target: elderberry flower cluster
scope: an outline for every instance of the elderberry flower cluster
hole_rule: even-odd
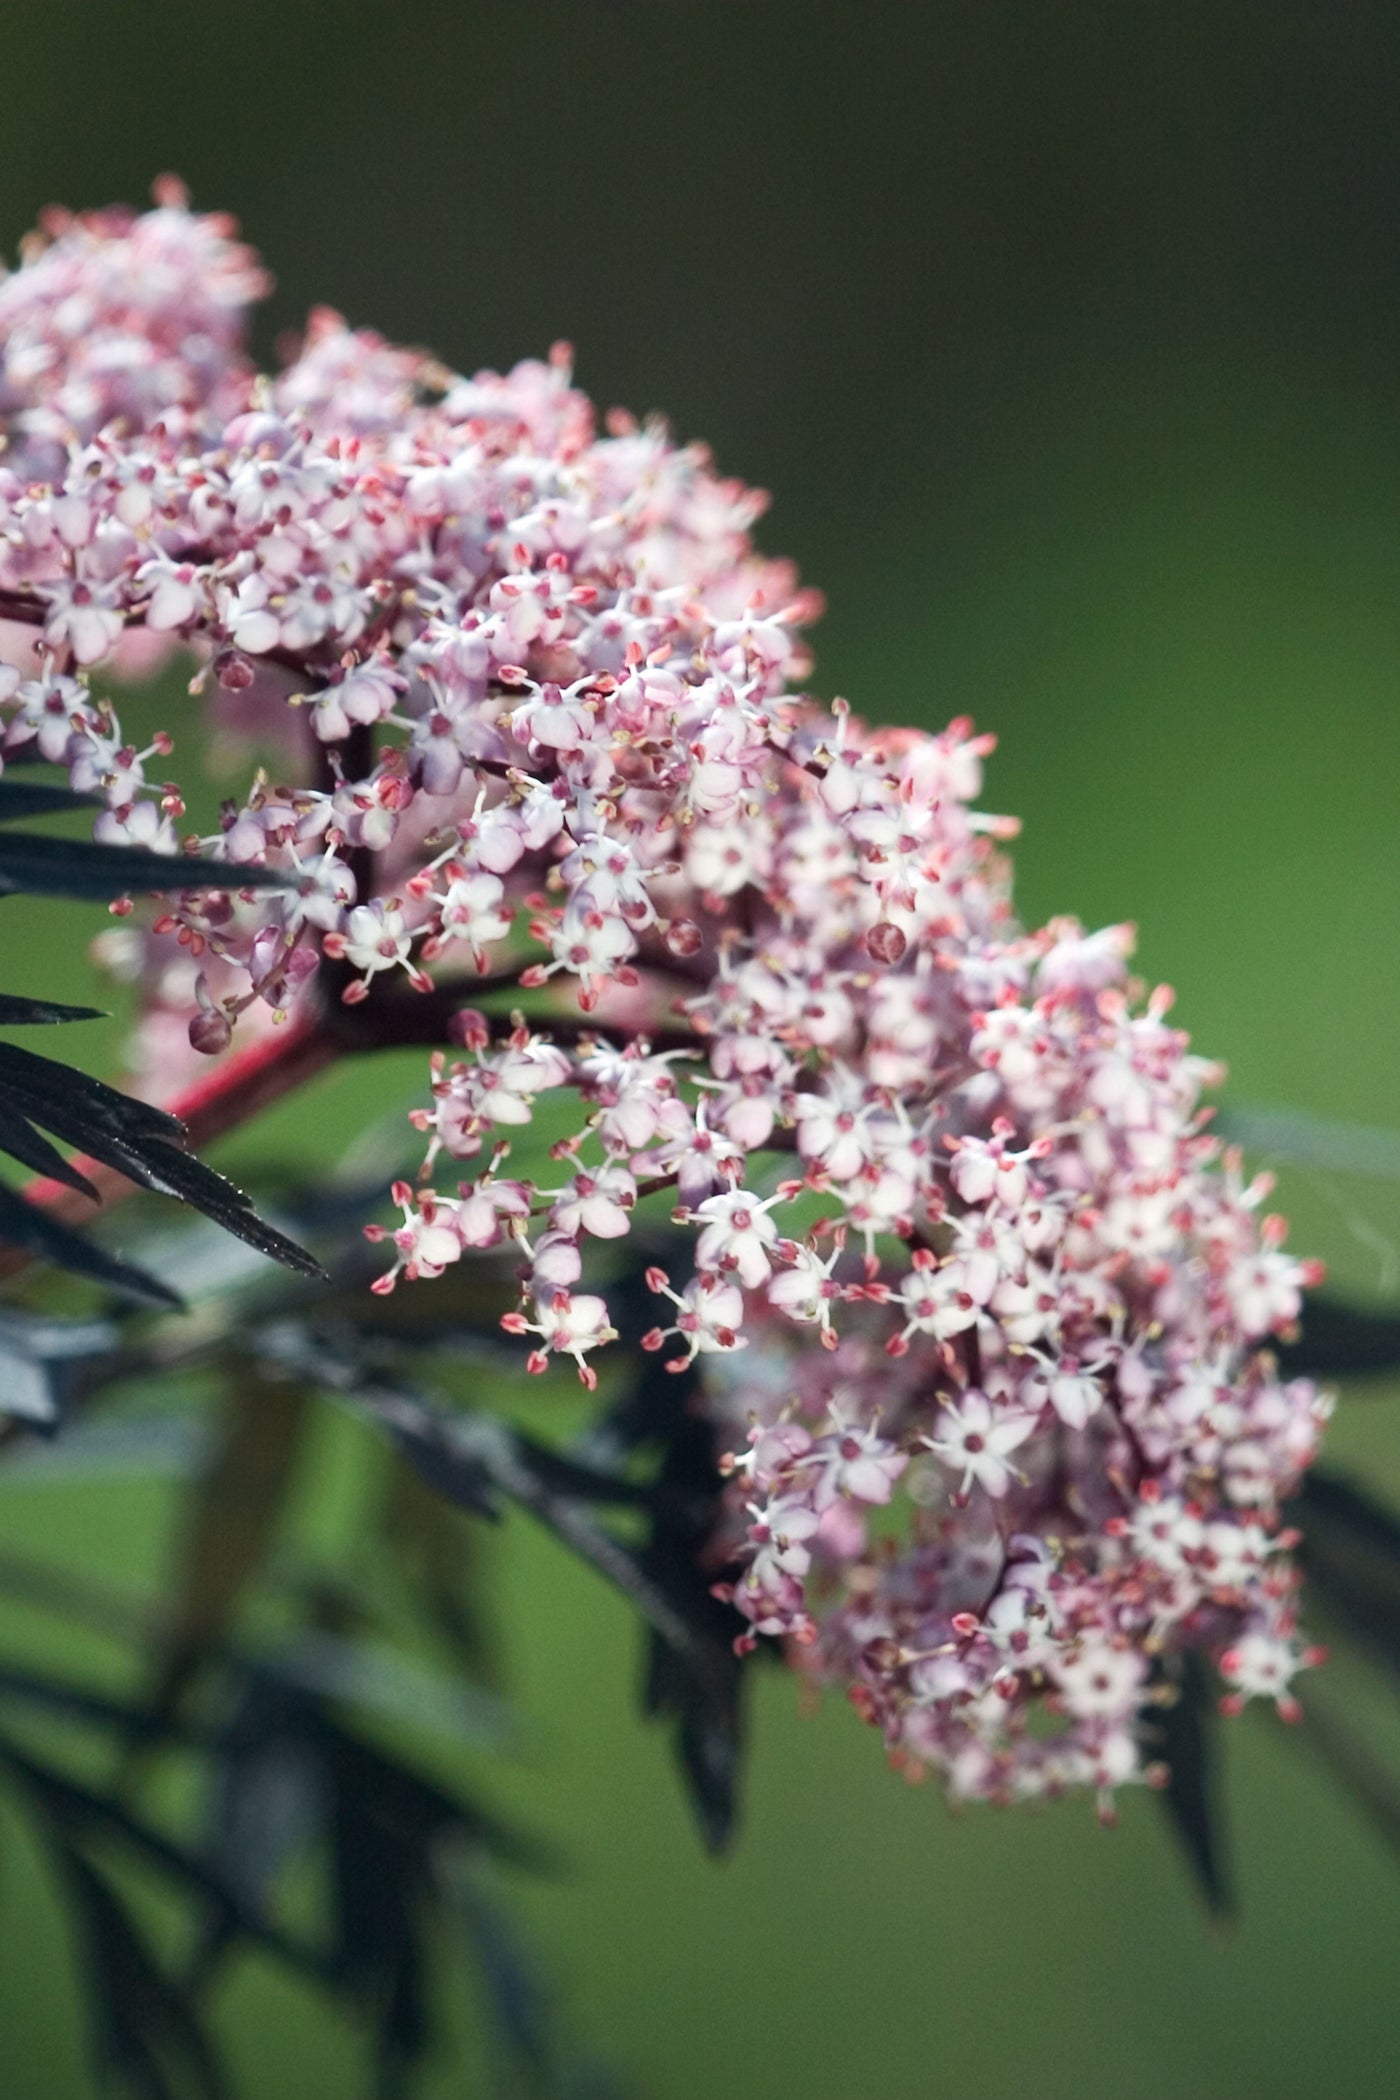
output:
[[[908,1769],[935,1768],[954,1796],[1002,1800],[1152,1776],[1150,1713],[1167,1655],[1191,1645],[1215,1656],[1232,1706],[1265,1695],[1291,1711],[1297,1579],[1280,1510],[1314,1453],[1327,1403],[1308,1382],[1281,1382],[1268,1344],[1291,1328],[1312,1275],[1211,1133],[1199,1097],[1212,1072],[1127,973],[1131,928],[1018,927],[1001,842],[1016,826],[976,812],[989,740],[960,720],[938,735],[876,728],[803,695],[800,630],[816,602],[749,540],[763,501],[653,423],[594,418],[564,355],[469,379],[319,312],[283,370],[259,376],[243,355],[244,310],[264,279],[226,220],[194,217],[169,185],[152,213],[53,219],[0,296],[0,702],[4,753],[54,759],[102,801],[101,836],[302,872],[292,893],[191,890],[127,936],[167,1071],[172,1017],[205,1054],[287,1018],[349,1040],[434,1043],[423,1178],[400,1185],[383,1291],[492,1248],[514,1252],[522,1291],[504,1322],[537,1372],[566,1356],[589,1386],[614,1331],[600,1249],[670,1210],[678,1253],[647,1273],[660,1315],[643,1342],[696,1382],[730,1471],[739,1646],[778,1636],[820,1678],[841,1684]],[[225,729],[280,742],[289,781],[261,772],[212,837],[181,839],[182,794],[127,743],[95,679],[152,636],[189,651]],[[548,1183],[510,1156],[548,1096]]]

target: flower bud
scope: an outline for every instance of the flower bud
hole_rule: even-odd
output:
[[[672,921],[665,934],[666,944],[672,954],[683,958],[692,956],[697,953],[703,944],[703,935],[699,926],[691,919],[681,918]]]
[[[227,1016],[217,1009],[202,1009],[195,1014],[189,1023],[188,1034],[191,1045],[198,1053],[215,1057],[226,1050],[231,1040],[232,1030]]]
[[[256,668],[252,662],[241,650],[227,649],[220,652],[215,659],[214,668],[217,681],[221,689],[227,691],[245,691],[255,683]]]
[[[876,923],[866,933],[865,944],[868,951],[875,960],[886,965],[896,965],[906,953],[907,939],[902,930],[891,921],[885,920]]]

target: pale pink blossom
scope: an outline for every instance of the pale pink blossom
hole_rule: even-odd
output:
[[[966,1495],[975,1484],[993,1497],[1005,1496],[1014,1471],[1008,1462],[1011,1454],[1023,1445],[1035,1427],[1035,1416],[1019,1412],[994,1410],[983,1393],[970,1388],[958,1404],[947,1404],[938,1416],[939,1434],[922,1438],[928,1449],[953,1472],[961,1471],[960,1491]]]
[[[561,348],[502,373],[456,374],[320,309],[278,370],[259,376],[247,356],[247,309],[267,280],[228,219],[197,215],[168,183],[150,213],[52,214],[0,294],[0,753],[57,764],[96,802],[96,835],[191,854],[193,887],[131,917],[104,945],[140,999],[149,1088],[173,1092],[201,1060],[291,1018],[345,1046],[431,1045],[421,1184],[396,1184],[381,1291],[485,1254],[520,1285],[504,1323],[538,1373],[562,1356],[590,1386],[615,1327],[607,1296],[633,1233],[674,1223],[679,1287],[647,1271],[669,1324],[650,1330],[733,1469],[724,1551],[741,1646],[786,1639],[912,1766],[933,1766],[956,1798],[1019,1799],[1142,1777],[1151,1659],[1195,1646],[1215,1657],[1231,1703],[1271,1695],[1291,1711],[1297,1579],[1281,1510],[1316,1451],[1331,1403],[1306,1380],[1280,1381],[1267,1344],[1292,1328],[1316,1268],[1285,1253],[1267,1191],[1208,1130],[1201,1093],[1220,1076],[1171,1021],[1172,995],[1129,980],[1130,926],[1017,925],[1005,851],[1015,820],[975,809],[993,740],[960,717],[938,733],[879,725],[811,695],[803,631],[819,602],[752,539],[765,501],[657,424],[595,415]],[[279,753],[223,806],[212,837],[191,833],[167,735],[137,750],[105,694],[111,679],[178,646],[189,651],[220,749]],[[288,890],[210,890],[207,875],[230,861],[283,870]],[[535,1135],[552,1163],[527,1173],[511,1148]],[[200,736],[180,725],[181,766]]]

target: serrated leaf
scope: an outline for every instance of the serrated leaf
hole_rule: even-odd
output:
[[[384,1449],[377,1529],[389,1558],[409,1588],[424,1623],[441,1637],[462,1668],[490,1676],[487,1637],[475,1595],[475,1557],[471,1535],[464,1516],[433,1492],[396,1446]]]
[[[748,1675],[733,1651],[733,1636],[744,1629],[740,1617],[710,1594],[716,1572],[705,1557],[719,1526],[722,1483],[716,1466],[713,1434],[695,1403],[695,1375],[667,1373],[660,1356],[639,1351],[639,1336],[654,1320],[654,1301],[640,1270],[631,1270],[610,1297],[615,1319],[639,1369],[628,1391],[575,1447],[595,1463],[616,1465],[646,1447],[655,1447],[661,1456],[647,1504],[652,1522],[641,1555],[642,1568],[707,1636],[704,1669],[696,1670],[687,1656],[652,1634],[648,1635],[641,1697],[648,1715],[673,1721],[675,1754],[680,1777],[707,1848],[717,1854],[729,1844],[735,1829],[743,1748],[743,1707]]]
[[[1365,1310],[1328,1297],[1309,1295],[1299,1339],[1277,1348],[1280,1364],[1287,1375],[1337,1376],[1382,1374],[1400,1369],[1400,1312]]]
[[[147,1271],[113,1256],[24,1199],[5,1185],[0,1183],[0,1241],[94,1283],[148,1303],[178,1309],[182,1302],[178,1295]]]
[[[411,1397],[376,1384],[355,1389],[354,1398],[371,1417],[391,1431],[402,1456],[429,1489],[458,1508],[491,1520],[500,1516],[500,1505],[490,1471],[475,1450],[465,1448],[453,1433],[453,1425]]]
[[[422,1913],[430,1879],[422,1841],[401,1834],[379,1813],[373,1799],[358,1789],[341,1787],[336,1791],[329,1816],[338,1966],[345,1981],[374,2021],[376,2066],[380,2093],[397,2091],[404,2071],[421,2055],[431,2037]]]
[[[1198,1651],[1187,1651],[1172,1659],[1163,1672],[1163,1683],[1176,1695],[1169,1704],[1151,1709],[1153,1731],[1170,1776],[1160,1797],[1209,1909],[1217,1916],[1233,1916],[1236,1906],[1224,1827],[1218,1768],[1218,1715],[1206,1665]]]
[[[8,770],[0,781],[0,823],[61,812],[102,807],[96,798],[57,783],[16,780]]]
[[[486,1874],[471,1860],[462,1860],[447,1867],[449,1893],[468,1935],[493,2022],[506,2049],[537,2085],[546,2083],[554,2056],[549,1999],[535,1963],[531,1960],[504,1905],[497,1899]]]
[[[538,1864],[539,1852],[465,1799],[450,1795],[321,1716],[314,1737],[330,1789],[329,1813],[338,1968],[374,2020],[380,2093],[400,2090],[403,2075],[430,2041],[429,1999],[425,1986],[425,1935],[445,1847],[456,1841],[521,1864]]]
[[[0,1026],[53,1025],[107,1017],[101,1010],[71,1006],[9,994],[0,994]]]
[[[247,1588],[264,1565],[285,1508],[310,1409],[306,1392],[297,1385],[260,1380],[244,1365],[226,1381],[212,1452],[202,1476],[185,1498],[169,1587],[173,1599],[157,1665],[151,1705],[156,1716],[172,1712],[189,1680],[229,1635]]]
[[[100,2077],[115,2079],[152,2100],[222,2100],[228,2089],[211,2042],[190,1997],[160,1966],[113,1886],[72,1843],[59,1836],[53,1840],[85,1953],[90,1982],[93,2053]]]
[[[1400,1676],[1400,1521],[1350,1482],[1324,1469],[1314,1468],[1306,1477],[1290,1511],[1302,1529],[1301,1558],[1310,1592],[1388,1669]]]
[[[733,1649],[733,1637],[742,1627],[737,1614],[710,1594],[715,1571],[703,1559],[719,1522],[721,1485],[715,1462],[712,1431],[704,1419],[683,1409],[673,1420],[655,1486],[652,1525],[640,1558],[642,1570],[704,1636],[704,1667],[697,1667],[693,1655],[650,1635],[642,1700],[649,1715],[674,1719],[676,1754],[681,1776],[708,1850],[724,1851],[734,1832],[743,1743],[742,1702],[748,1678]],[[685,1378],[671,1378],[671,1384],[687,1385]]]
[[[87,1127],[133,1143],[148,1137],[179,1143],[185,1131],[175,1117],[74,1067],[15,1044],[0,1044],[0,1084],[18,1109],[61,1135],[68,1135],[52,1117],[60,1116],[71,1124],[81,1110]]]
[[[44,1176],[97,1202],[98,1192],[90,1180],[25,1119],[0,1102],[0,1150],[33,1173]]]
[[[469,1798],[432,1781],[403,1759],[391,1755],[344,1726],[322,1707],[311,1706],[310,1725],[320,1759],[339,1784],[355,1790],[403,1840],[431,1846],[444,1836],[473,1845],[501,1863],[538,1872],[549,1870],[556,1864],[549,1849]]]
[[[320,1955],[259,1914],[206,1862],[144,1820],[115,1795],[104,1793],[43,1764],[9,1738],[0,1736],[0,1761],[23,1784],[51,1827],[66,1836],[100,1830],[157,1870],[184,1893],[197,1898],[230,1933],[236,1933],[300,1973],[324,1981],[325,1964]]]
[[[612,1407],[593,1422],[574,1448],[588,1460],[602,1467],[615,1466],[641,1446],[653,1444],[664,1450],[686,1416],[693,1399],[693,1378],[667,1373],[662,1355],[640,1350],[640,1337],[655,1324],[655,1298],[645,1284],[644,1265],[629,1267],[608,1293],[611,1319],[619,1331],[618,1350],[635,1368],[635,1374]],[[675,1288],[682,1291],[695,1273],[684,1251],[669,1245],[665,1260]]]
[[[324,1830],[326,1802],[323,1778],[307,1735],[305,1696],[276,1676],[255,1667],[243,1677],[236,1706],[220,1730],[210,1770],[204,1848],[208,1865],[254,1915],[266,1915],[277,1879],[290,1862],[306,1853]],[[237,1944],[237,1924],[226,1913],[210,1916],[192,1959],[191,1974],[206,1982],[220,1958]]]
[[[13,1044],[0,1044],[0,1116],[25,1118],[153,1191],[174,1195],[211,1218],[229,1232],[301,1274],[321,1278],[324,1272],[312,1256],[258,1216],[248,1198],[231,1182],[184,1149],[187,1135],[178,1120],[69,1066]]]
[[[669,1581],[598,1521],[591,1506],[599,1502],[658,1509],[679,1486],[679,1473],[650,1489],[545,1449],[491,1416],[451,1416],[356,1357],[354,1336],[338,1336],[338,1345],[291,1325],[264,1333],[260,1346],[287,1370],[345,1398],[385,1428],[431,1490],[478,1514],[493,1515],[503,1497],[523,1508],[627,1597],[663,1644],[663,1660],[652,1659],[654,1698],[681,1715],[681,1747],[708,1839],[717,1846],[729,1832],[737,1751],[736,1664],[729,1635],[733,1620],[711,1595],[698,1561],[686,1551],[684,1580]],[[691,1509],[668,1520],[699,1535],[709,1522]]]
[[[131,1159],[143,1171],[133,1176],[157,1192],[172,1195],[218,1224],[227,1232],[301,1276],[320,1282],[326,1281],[325,1271],[315,1257],[259,1215],[248,1196],[233,1182],[194,1155],[164,1142],[154,1142],[129,1150]]]
[[[182,854],[159,854],[140,847],[0,830],[0,894],[41,894],[103,904],[130,891],[186,892],[200,890],[295,889],[305,882],[297,871],[219,862]]]
[[[442,1415],[411,1395],[377,1386],[359,1389],[355,1399],[393,1432],[407,1456],[434,1490],[484,1514],[493,1507],[492,1491],[517,1503],[624,1594],[672,1650],[687,1658],[702,1676],[716,1672],[717,1660],[710,1631],[670,1598],[644,1570],[636,1554],[596,1521],[584,1497],[559,1486],[560,1472],[568,1462],[545,1452],[495,1419],[479,1416],[459,1420]],[[638,1494],[627,1483],[617,1482],[611,1500],[635,1502]],[[598,1476],[577,1467],[570,1469],[588,1480],[591,1501],[599,1496]]]

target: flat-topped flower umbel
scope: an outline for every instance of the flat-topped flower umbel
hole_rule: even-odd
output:
[[[960,721],[939,734],[879,728],[804,696],[800,630],[816,603],[749,541],[763,501],[652,423],[595,418],[563,354],[469,379],[318,312],[291,362],[263,377],[243,354],[244,311],[265,280],[226,220],[194,217],[171,185],[150,215],[54,216],[0,291],[0,699],[6,753],[40,752],[104,801],[98,832],[179,852],[180,789],[150,776],[171,740],[134,750],[90,678],[178,644],[194,653],[221,731],[280,748],[287,785],[263,773],[192,854],[302,870],[291,894],[195,890],[114,937],[145,988],[151,1078],[167,1091],[196,1052],[222,1054],[235,1034],[434,1044],[424,1181],[395,1187],[402,1218],[380,1286],[437,1275],[475,1249],[516,1248],[523,1296],[505,1321],[538,1371],[564,1356],[590,1385],[616,1327],[589,1243],[626,1238],[642,1204],[673,1208],[679,1253],[648,1273],[660,1316],[646,1342],[697,1383],[733,1477],[733,1603],[755,1637],[788,1637],[804,1667],[843,1684],[907,1765],[937,1767],[953,1794],[997,1799],[1122,1782],[1152,1769],[1144,1712],[1163,1656],[1191,1644],[1216,1656],[1232,1703],[1263,1694],[1291,1709],[1296,1579],[1278,1510],[1313,1455],[1326,1404],[1307,1382],[1280,1383],[1267,1343],[1294,1322],[1309,1272],[1211,1134],[1198,1096],[1211,1071],[1127,975],[1130,929],[1019,928],[1001,845],[1015,825],[975,813],[989,741]],[[508,1166],[542,1096],[573,1100],[545,1187]]]

